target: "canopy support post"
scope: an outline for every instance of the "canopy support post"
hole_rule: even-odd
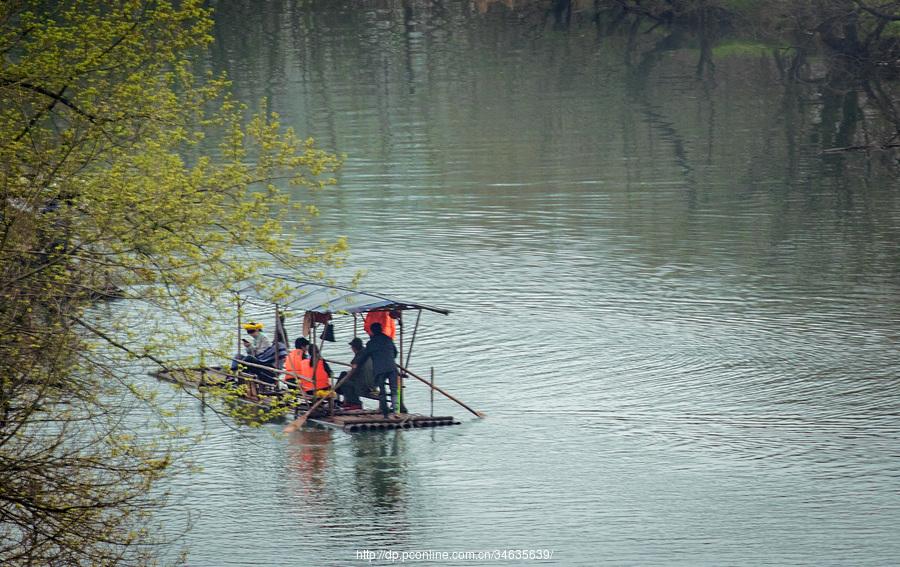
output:
[[[242,338],[241,329],[242,331],[241,312],[241,303],[240,296],[236,294],[237,314],[237,356],[241,355]]]
[[[289,345],[290,345],[289,340],[288,334],[285,327],[285,312],[278,312],[278,306],[276,303],[276,336],[278,332],[279,332],[287,351],[290,350]]]
[[[325,340],[323,331],[322,337],[316,350],[315,356],[311,357],[312,372],[313,398],[314,400],[317,390],[317,380],[318,360],[325,361],[322,352]],[[310,342],[314,347],[316,344],[316,325],[314,321],[311,326],[311,331]],[[334,398],[328,397],[329,413],[333,417],[335,410]],[[329,385],[332,392],[334,392],[334,385],[333,378],[329,376]]]
[[[396,380],[397,390],[397,400],[394,413],[399,415],[401,413],[401,409],[405,405],[403,401],[403,379],[404,371],[398,371]],[[403,325],[402,316],[403,312],[401,309],[398,313],[398,323],[400,328],[399,333],[400,340],[399,357],[402,362],[403,358]]]
[[[281,314],[277,302],[275,305],[275,326],[274,339],[275,337],[274,346],[275,351],[274,366],[276,368],[280,368],[280,354],[279,343],[282,336],[280,321],[280,316]]]
[[[404,365],[408,368],[417,332],[422,311],[420,308],[418,312],[412,338],[411,339],[406,359]]]

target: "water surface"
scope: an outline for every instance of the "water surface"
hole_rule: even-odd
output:
[[[302,134],[347,157],[338,189],[312,197],[324,213],[315,225],[322,236],[347,235],[353,250],[349,269],[368,269],[363,287],[449,308],[452,316],[424,315],[412,364],[490,417],[480,421],[446,400],[435,401],[435,412],[460,417],[460,427],[430,431],[348,434],[312,430],[275,440],[266,431],[237,433],[208,413],[189,412],[182,417],[210,435],[196,451],[205,472],[181,480],[168,513],[175,520],[189,510],[195,523],[187,538],[191,565],[356,565],[361,549],[465,551],[520,549],[553,549],[552,565],[737,564],[884,565],[900,557],[900,361],[900,212],[896,155],[875,152],[821,153],[887,124],[861,90],[840,91],[782,78],[770,51],[713,53],[715,70],[697,74],[698,49],[691,39],[666,49],[664,29],[631,37],[584,22],[563,26],[495,4],[481,14],[481,2],[331,2],[219,3],[211,67],[230,72],[239,99],[263,98]],[[429,412],[428,391],[414,383],[408,391],[411,408]],[[330,353],[341,358],[350,333],[345,326]],[[302,248],[307,235],[286,233],[285,241]]]

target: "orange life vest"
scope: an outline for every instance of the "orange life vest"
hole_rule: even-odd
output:
[[[371,335],[371,325],[374,323],[380,323],[382,327],[382,332],[393,340],[395,336],[396,328],[395,322],[394,320],[387,311],[369,311],[366,315],[364,322],[364,330]]]
[[[300,349],[294,349],[289,352],[285,361],[284,368],[285,372],[284,379],[287,381],[295,381],[300,374],[301,368],[301,363],[303,359],[303,351]]]
[[[301,376],[300,384],[304,391],[308,391],[313,389],[313,371],[310,359],[302,359],[300,362],[300,368],[297,373]],[[324,367],[324,363],[321,359],[317,361],[315,372],[315,390],[330,388],[330,379]]]

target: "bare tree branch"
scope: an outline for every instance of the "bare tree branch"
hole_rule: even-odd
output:
[[[856,4],[865,11],[881,19],[891,21],[900,21],[900,15],[884,12],[883,9],[889,7],[894,7],[898,4],[896,2],[892,2],[883,6],[879,9],[873,8],[864,3],[862,0],[854,0]]]

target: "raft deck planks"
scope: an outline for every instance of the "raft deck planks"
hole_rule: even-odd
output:
[[[455,421],[452,416],[427,416],[419,414],[402,413],[386,419],[377,410],[356,410],[330,416],[322,416],[310,419],[309,423],[324,428],[338,429],[348,432],[371,431],[397,429],[407,429],[459,425],[460,421]]]
[[[221,384],[229,377],[235,374],[228,372],[219,367],[206,367],[204,368],[191,368],[179,369],[171,371],[167,370],[161,370],[151,373],[150,375],[160,380],[191,386],[208,386]]]

